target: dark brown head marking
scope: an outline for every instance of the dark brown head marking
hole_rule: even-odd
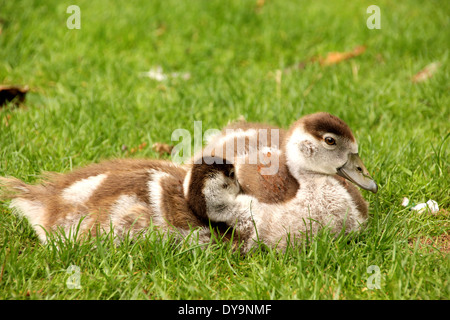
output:
[[[193,212],[197,216],[204,221],[208,220],[206,209],[206,203],[203,191],[205,180],[221,172],[226,176],[230,176],[234,169],[234,165],[227,163],[222,158],[216,157],[203,157],[201,163],[193,164],[189,185],[187,200],[189,207]]]
[[[350,129],[346,123],[337,117],[331,114],[324,112],[320,112],[318,113],[312,114],[301,118],[298,122],[303,123],[305,130],[311,134],[315,137],[320,140],[323,138],[323,133],[332,133],[345,138],[355,143],[355,139]]]

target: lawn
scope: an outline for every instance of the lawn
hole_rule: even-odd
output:
[[[161,241],[157,235],[115,246],[108,235],[83,243],[67,242],[43,246],[27,222],[13,215],[6,202],[0,202],[0,299],[450,299],[450,168],[449,164],[450,126],[449,71],[450,1],[379,1],[381,29],[368,29],[367,1],[176,0],[152,1],[62,1],[0,0],[0,84],[30,86],[25,102],[17,107],[12,102],[0,108],[0,176],[14,176],[32,183],[45,171],[63,172],[104,159],[132,157],[165,158],[151,148],[155,142],[171,144],[172,131],[182,128],[194,134],[194,121],[202,121],[202,131],[223,126],[242,115],[249,121],[266,122],[286,128],[304,114],[327,110],[349,123],[359,143],[361,156],[380,188],[376,195],[362,191],[370,206],[370,220],[367,228],[355,237],[340,237],[335,240],[325,232],[309,243],[283,253],[263,249],[243,258],[223,243],[205,249]],[[403,196],[416,203],[432,199],[438,202],[441,211],[435,213],[417,213],[401,206]],[[350,52],[361,45],[366,49],[358,56],[328,65],[320,62],[331,52]],[[67,7],[74,4],[80,7],[80,29],[69,29]],[[160,65],[167,78],[160,81],[150,78],[146,72]],[[414,81],[423,69],[423,81]]]

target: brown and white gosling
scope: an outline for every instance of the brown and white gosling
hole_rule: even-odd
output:
[[[284,250],[295,239],[304,239],[305,235],[314,236],[322,228],[327,227],[334,235],[343,232],[347,234],[353,231],[359,231],[368,218],[367,206],[357,190],[349,192],[349,188],[330,174],[308,170],[307,164],[301,166],[297,174],[302,183],[294,197],[282,203],[265,203],[258,200],[255,196],[243,194],[239,184],[234,166],[230,164],[220,164],[220,158],[214,166],[203,163],[192,165],[192,177],[199,180],[195,183],[190,183],[187,192],[190,205],[197,205],[207,210],[196,210],[203,218],[207,218],[214,222],[222,222],[235,228],[243,243],[241,250],[246,253],[260,241],[269,246]]]
[[[119,240],[129,231],[130,237],[145,231],[152,225],[164,232],[170,231],[182,237],[190,236],[200,243],[209,243],[211,235],[209,225],[205,220],[200,219],[201,215],[194,213],[186,200],[183,189],[183,183],[188,168],[175,165],[169,161],[129,159],[108,161],[78,169],[66,174],[49,174],[45,182],[35,185],[29,185],[17,179],[0,177],[0,184],[4,187],[3,198],[12,199],[10,206],[15,212],[27,218],[42,242],[46,243],[49,235],[62,230],[67,235],[77,232],[78,236],[108,232],[112,230]],[[194,209],[204,211],[199,205],[195,204]],[[195,173],[193,179],[198,180]],[[192,229],[197,233],[191,234]]]
[[[333,115],[323,112],[304,116],[292,124],[288,131],[270,125],[240,121],[229,125],[222,130],[220,134],[213,137],[203,151],[203,155],[210,153],[213,156],[222,157],[236,165],[236,172],[237,178],[244,192],[257,198],[260,202],[271,203],[282,203],[295,197],[299,189],[303,184],[304,174],[309,172],[330,175],[341,184],[361,207],[365,206],[364,202],[357,189],[351,184],[347,183],[345,178],[362,188],[376,193],[379,187],[371,177],[358,154],[358,145],[352,131],[345,122]]]

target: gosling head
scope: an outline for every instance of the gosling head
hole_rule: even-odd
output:
[[[184,192],[189,207],[201,220],[208,220],[207,209],[207,202],[209,206],[224,206],[224,201],[231,200],[241,192],[241,188],[236,177],[235,168],[233,164],[226,163],[224,159],[217,157],[203,157],[202,162],[193,164],[185,179],[184,186]]]
[[[292,175],[298,179],[301,172],[312,172],[331,175],[337,174],[351,181],[362,188],[376,193],[379,188],[369,174],[358,154],[358,145],[350,129],[346,123],[337,117],[328,113],[320,112],[303,117],[296,122],[291,128],[288,133],[285,145],[287,165]]]

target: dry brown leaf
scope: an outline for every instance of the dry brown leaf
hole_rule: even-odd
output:
[[[433,76],[436,72],[440,66],[440,63],[438,62],[434,62],[428,65],[423,69],[413,76],[411,80],[414,83],[423,82],[427,80]]]
[[[153,150],[159,153],[160,156],[163,156],[164,154],[168,154],[170,155],[172,151],[173,147],[173,146],[163,143],[154,143],[152,147]]]
[[[141,150],[147,146],[147,144],[148,143],[145,142],[141,143],[138,147],[139,150]]]
[[[160,23],[155,31],[155,35],[158,37],[164,34],[167,30],[167,26],[165,25],[166,24]]]
[[[148,145],[146,144],[148,143],[145,142],[141,143],[138,147],[134,147],[130,149],[130,153],[133,153],[131,154],[138,152],[136,151],[140,151]],[[122,148],[122,150],[127,150],[128,147],[127,146],[123,145]],[[125,148],[123,147],[125,146]]]
[[[349,59],[360,55],[365,52],[366,48],[365,46],[357,46],[359,47],[355,47],[352,51],[348,52],[330,52],[328,53],[326,58],[319,57],[318,59],[319,63],[323,66],[327,66],[331,65],[336,64]]]
[[[365,52],[367,46],[356,46],[352,51],[348,52],[332,52],[328,53],[326,58],[319,56],[315,56],[300,62],[295,65],[289,67],[284,69],[284,73],[289,73],[294,70],[300,70],[304,69],[308,65],[317,62],[322,66],[327,66],[336,64],[349,59],[360,55]]]
[[[11,118],[12,117],[11,114],[7,114],[4,118],[4,123],[7,128],[9,125],[9,121]]]
[[[28,86],[22,87],[7,85],[0,85],[0,107],[4,105],[8,102],[14,101],[16,105],[18,105],[24,102],[26,93],[30,90]]]
[[[256,13],[260,13],[265,4],[265,0],[257,0],[256,2],[255,11]]]

